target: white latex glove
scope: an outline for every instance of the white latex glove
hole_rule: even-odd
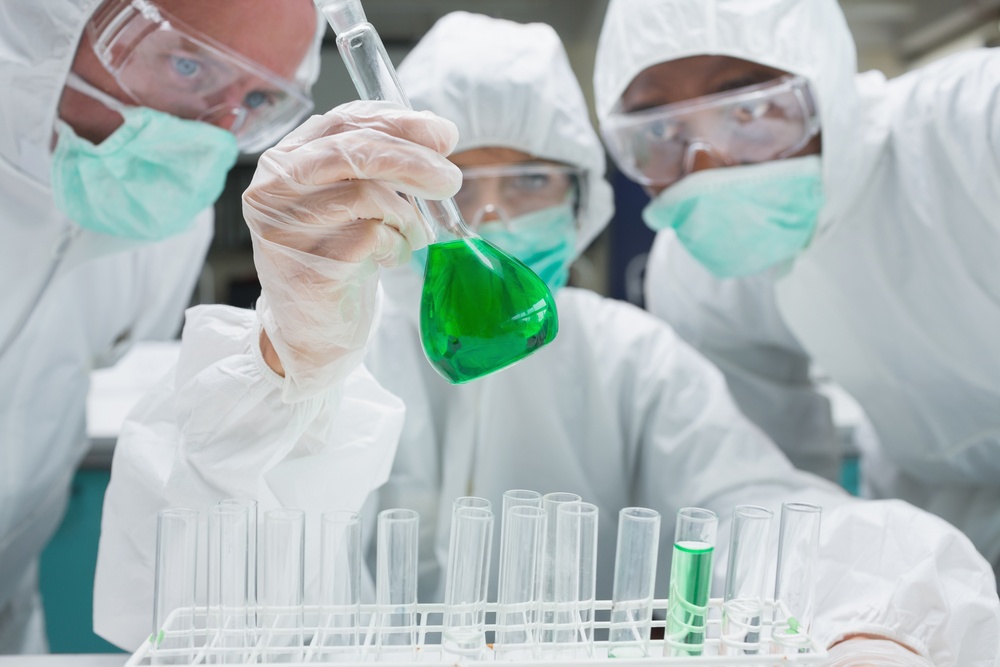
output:
[[[884,639],[866,638],[859,638],[842,642],[828,650],[829,656],[827,661],[823,663],[823,667],[934,667],[933,663],[927,659],[916,654],[896,642]]]
[[[243,212],[251,232],[255,261],[263,293],[257,304],[258,317],[284,369],[283,399],[290,402],[309,398],[332,387],[361,362],[376,308],[378,266],[390,267],[409,260],[411,251],[424,247],[432,240],[431,232],[411,204],[397,193],[435,200],[454,196],[461,184],[461,171],[445,158],[459,139],[455,124],[427,112],[414,112],[386,102],[352,102],[311,118],[274,147],[263,154],[251,184],[243,196]]]

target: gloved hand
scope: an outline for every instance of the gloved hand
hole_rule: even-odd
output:
[[[431,231],[412,205],[397,193],[438,200],[455,195],[461,184],[461,171],[445,158],[458,141],[456,125],[428,112],[414,112],[385,102],[352,102],[310,119],[262,156],[251,184],[243,196],[243,212],[251,232],[256,266],[263,291],[256,310],[285,375],[283,399],[290,402],[310,397],[333,387],[361,361],[375,312],[378,268],[408,261],[410,253],[433,240]]]
[[[933,663],[893,641],[886,639],[864,638],[858,638],[842,642],[829,649],[829,658],[823,663],[823,667],[934,667]]]

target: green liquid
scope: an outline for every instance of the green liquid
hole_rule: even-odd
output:
[[[421,307],[420,330],[425,354],[435,369],[450,383],[459,384],[473,380],[515,363],[552,341],[559,328],[554,298],[545,283],[524,264],[477,237],[437,243],[428,247]]]
[[[711,585],[713,547],[705,542],[677,542],[673,549],[667,619],[668,656],[701,656],[705,635],[706,617]]]

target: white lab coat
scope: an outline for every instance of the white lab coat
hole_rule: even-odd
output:
[[[1000,352],[996,335],[1000,320],[1000,52],[992,48],[957,54],[887,82],[877,71],[854,77],[853,43],[832,1],[756,0],[752,4],[711,1],[713,15],[692,11],[683,31],[660,25],[665,31],[632,34],[626,47],[610,34],[605,41],[606,82],[630,79],[630,68],[611,65],[619,49],[642,52],[648,64],[705,51],[705,43],[720,51],[808,76],[818,90],[823,139],[825,205],[816,237],[793,265],[741,280],[717,280],[695,262],[670,232],[659,234],[649,259],[646,282],[648,306],[722,368],[741,407],[787,451],[817,453],[834,440],[828,405],[808,380],[809,364],[816,363],[858,400],[871,420],[882,446],[870,441],[862,463],[865,482],[877,497],[900,497],[939,515],[965,530],[982,553],[996,566],[1000,563]],[[609,21],[617,26],[652,23],[623,2],[609,8]],[[751,40],[755,32],[773,36],[761,48]],[[651,11],[665,12],[673,2],[654,2]],[[689,34],[702,35],[701,49]]]
[[[403,404],[379,386],[363,367],[356,368],[338,384],[307,399],[289,403],[281,399],[285,381],[267,367],[259,350],[260,323],[254,311],[218,306],[199,306],[188,311],[178,366],[134,408],[120,434],[105,502],[95,584],[94,623],[97,634],[128,650],[136,650],[151,632],[157,513],[167,507],[187,507],[202,511],[226,498],[257,498],[261,518],[268,509],[287,507],[307,510],[307,581],[311,592],[318,586],[319,514],[330,509],[359,510],[370,492],[386,480],[403,422]]]
[[[86,452],[85,405],[90,370],[115,362],[134,340],[171,337],[176,332],[202,263],[211,234],[212,218],[207,211],[190,231],[164,243],[138,247],[79,230],[55,209],[48,183],[49,151],[56,103],[75,51],[76,40],[97,0],[59,0],[55,2],[6,4],[0,12],[0,85],[6,92],[0,99],[0,250],[0,279],[4,286],[0,319],[0,493],[0,652],[44,650],[45,642],[36,582],[37,557],[61,520],[74,470]]]
[[[635,505],[654,508],[663,515],[657,592],[665,597],[676,510],[684,506],[702,506],[716,511],[721,517],[715,594],[720,596],[730,518],[734,505],[749,503],[777,509],[782,501],[803,500],[824,505],[817,632],[823,642],[850,632],[869,632],[896,638],[933,657],[935,664],[992,665],[1000,640],[1000,615],[991,570],[961,533],[934,517],[897,501],[869,502],[853,500],[829,482],[794,469],[776,447],[734,407],[721,374],[660,321],[630,305],[569,287],[556,292],[561,328],[555,341],[519,364],[468,385],[449,386],[425,361],[418,334],[419,276],[406,268],[384,274],[388,305],[365,362],[377,379],[407,404],[406,420],[390,479],[373,497],[368,511],[405,506],[421,512],[420,599],[441,599],[452,499],[469,494],[487,498],[499,509],[505,489],[576,492],[600,508],[598,595],[610,599],[618,509]]]
[[[85,406],[90,370],[115,363],[135,340],[171,338],[177,333],[212,235],[212,211],[203,212],[189,231],[160,243],[144,245],[92,233],[75,226],[55,208],[50,185],[51,147],[57,105],[85,23],[101,0],[47,0],[43,2],[3,3],[0,10],[0,150],[0,280],[5,287],[0,308],[0,615],[0,653],[45,650],[44,624],[37,589],[37,558],[62,518],[74,469],[87,451]],[[315,53],[301,67],[304,82],[316,75]]]

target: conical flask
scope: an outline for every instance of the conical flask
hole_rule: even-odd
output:
[[[468,382],[516,363],[553,340],[558,332],[558,318],[554,298],[545,283],[526,265],[478,236],[469,229],[453,199],[437,202],[411,198],[437,239],[428,247],[420,314],[420,333],[425,354],[432,365],[445,379],[454,384]],[[366,19],[360,0],[315,0],[337,35],[337,46],[361,99],[389,101],[410,108],[378,33]]]

